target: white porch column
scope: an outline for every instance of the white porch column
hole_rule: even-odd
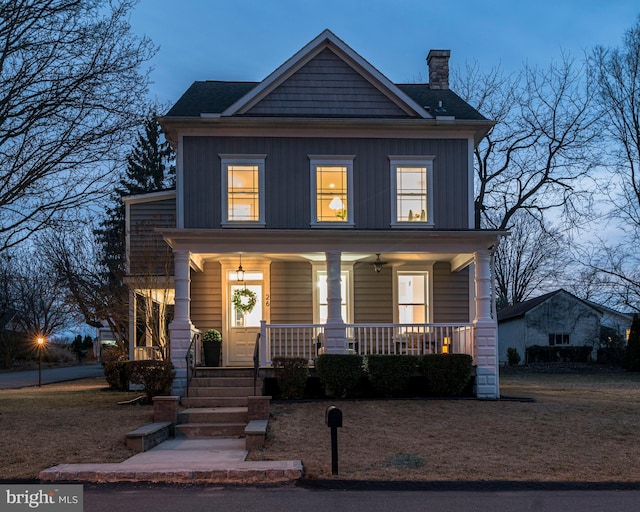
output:
[[[481,398],[494,399],[499,398],[499,374],[497,350],[497,320],[491,316],[492,306],[492,290],[491,253],[487,250],[474,252],[476,316],[474,320],[474,356],[476,367],[476,397]]]
[[[187,378],[187,372],[186,355],[195,329],[190,320],[190,252],[183,250],[177,250],[173,252],[175,269],[174,274],[175,297],[174,318],[169,326],[170,336],[170,357],[176,371],[176,375],[173,383],[172,394],[180,396],[184,396]]]
[[[330,354],[347,354],[346,328],[341,313],[341,252],[326,252],[327,274],[327,299],[328,307],[327,322],[325,328],[325,334],[326,340],[325,353]]]

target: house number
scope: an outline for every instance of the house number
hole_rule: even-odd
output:
[[[266,294],[265,299],[265,303],[266,307],[269,307],[270,305],[270,295],[268,294]]]

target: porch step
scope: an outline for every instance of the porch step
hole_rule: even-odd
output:
[[[244,397],[254,395],[254,390],[253,386],[249,387],[221,386],[213,387],[203,387],[197,386],[195,387],[190,387],[189,394],[190,397]]]
[[[251,388],[253,394],[253,389],[254,381],[253,377],[222,376],[224,377],[195,377],[191,379],[190,387],[244,387]],[[258,379],[257,384],[260,388],[261,380],[263,379]]]
[[[246,407],[248,402],[247,396],[241,397],[196,397],[190,396],[181,400],[182,405],[188,408],[202,408],[225,407]],[[190,394],[193,392],[190,389]]]
[[[241,422],[239,423],[196,423],[180,424],[176,425],[176,434],[190,438],[226,437],[242,437],[244,434],[244,430],[248,422]]]
[[[244,377],[253,379],[255,369],[247,367],[196,367],[195,372],[195,377]]]
[[[247,407],[225,407],[203,408],[191,408],[181,411],[178,415],[178,424],[192,424],[215,423],[221,424],[234,423],[247,423]]]

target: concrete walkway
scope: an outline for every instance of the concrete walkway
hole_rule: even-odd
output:
[[[101,363],[91,365],[83,365],[55,368],[42,369],[42,385],[46,384],[76,380],[86,378],[92,378],[105,376]],[[14,389],[37,386],[39,381],[39,370],[25,370],[27,371],[0,372],[0,389]]]
[[[115,482],[207,483],[230,484],[280,484],[294,481],[302,477],[303,470],[301,461],[246,461],[245,440],[240,438],[220,438],[200,439],[176,438],[164,442],[149,451],[137,454],[121,463],[91,464],[63,464],[41,471],[39,475],[41,482],[49,481],[72,482],[94,482],[98,483]]]

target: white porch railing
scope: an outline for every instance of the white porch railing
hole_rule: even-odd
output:
[[[419,355],[435,353],[461,353],[473,355],[473,326],[470,322],[463,324],[345,324],[345,351],[362,355],[377,354],[404,354]],[[267,324],[263,322],[261,326],[260,353],[260,363],[261,367],[270,366],[274,357],[305,357],[311,363],[322,348],[325,324]]]

